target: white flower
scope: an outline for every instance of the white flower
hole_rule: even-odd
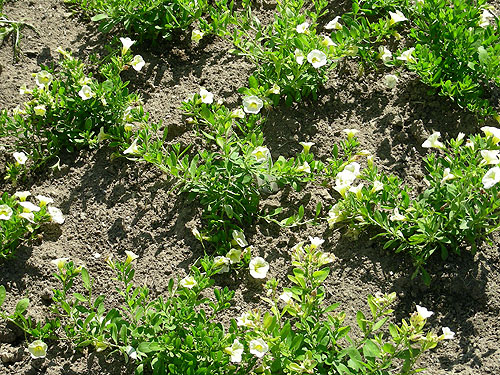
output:
[[[310,149],[315,143],[313,142],[299,142],[299,143],[303,148],[303,153],[307,155],[309,153]]]
[[[412,55],[415,49],[416,48],[411,48],[401,53],[401,55],[397,57],[398,60],[410,62],[416,62],[416,60],[414,56]]]
[[[236,109],[232,112],[231,117],[236,118],[244,119],[245,118],[245,114],[243,110],[244,109],[239,108],[237,109]]]
[[[385,46],[379,46],[379,53],[378,57],[385,63],[390,62],[388,61],[392,60],[392,52]]]
[[[20,217],[27,220],[32,223],[35,223],[34,219],[35,220],[33,212],[24,212],[17,215]],[[0,218],[1,220],[1,216]]]
[[[340,16],[336,16],[335,18],[328,23],[325,27],[325,29],[330,30],[340,30],[344,27],[339,23]]]
[[[37,105],[39,106],[35,106],[33,109],[35,113],[35,115],[40,116],[44,116],[46,112],[46,108],[45,105]]]
[[[500,151],[500,150],[481,150],[481,156],[483,157],[483,161],[482,164],[491,165],[495,165],[500,163],[499,155]]]
[[[204,34],[202,31],[195,29],[192,32],[191,37],[191,41],[195,43],[199,43],[199,41],[203,38]]]
[[[485,126],[487,127],[482,127],[481,130],[485,133],[486,137],[492,137],[493,142],[494,144],[498,144],[500,141],[500,129],[495,127],[491,127]]]
[[[459,133],[456,139],[457,142],[462,141],[464,139],[465,135],[463,132],[459,132]]]
[[[124,110],[123,117],[123,121],[126,122],[130,122],[134,121],[134,118],[132,113],[133,107],[129,106]]]
[[[36,340],[34,341],[28,345],[28,350],[30,353],[32,358],[35,359],[41,358],[45,358],[47,352],[47,348],[48,348],[47,344],[40,340]]]
[[[3,205],[0,205],[0,220],[10,220],[11,216],[12,218],[13,211],[11,207],[5,204],[1,204]]]
[[[201,88],[199,94],[203,103],[208,104],[212,104],[213,102],[214,95],[210,92],[205,89],[206,88]]]
[[[30,202],[25,201],[21,201],[17,203],[22,206],[24,212],[36,212],[40,211],[40,207]]]
[[[244,346],[240,343],[238,339],[235,339],[230,347],[225,347],[224,351],[231,356],[231,362],[237,363],[241,362],[242,356],[244,350]]]
[[[490,18],[494,18],[493,14],[492,14],[486,9],[484,9],[483,12],[480,17],[479,26],[483,28],[486,28],[489,24],[489,20]]]
[[[125,251],[125,253],[127,256],[127,257],[125,261],[125,265],[127,265],[131,263],[132,261],[136,260],[139,256],[133,252],[131,251]]]
[[[407,218],[403,215],[399,213],[399,210],[397,206],[394,210],[394,214],[389,217],[389,220],[394,221],[405,221],[406,219]]]
[[[310,165],[305,160],[304,164],[296,168],[296,171],[299,172],[311,173]]]
[[[454,338],[455,334],[449,327],[442,327],[443,335],[443,339],[448,340],[450,340]]]
[[[231,264],[239,263],[241,256],[242,252],[243,251],[232,248],[226,255],[226,256],[230,261]]]
[[[42,89],[47,88],[50,84],[52,82],[53,78],[52,74],[44,70],[35,75],[35,80],[38,87]]]
[[[383,190],[384,186],[384,184],[380,181],[376,180],[375,182],[374,180],[373,186],[371,190],[372,193],[377,192]]]
[[[122,152],[125,154],[130,154],[135,155],[140,154],[140,151],[138,147],[137,142],[138,139],[135,139],[132,143],[127,149]]]
[[[356,179],[360,174],[360,164],[356,162],[352,162],[350,163],[344,167],[343,172],[349,172],[355,176]]]
[[[237,245],[243,248],[247,246],[248,246],[248,242],[246,240],[244,233],[240,231],[234,230],[233,229],[232,234],[233,239],[237,244]]]
[[[54,202],[52,198],[41,195],[38,195],[34,197],[40,202],[39,204],[40,206],[44,206],[48,204],[50,204]]]
[[[387,74],[384,78],[384,82],[387,88],[392,89],[397,86],[398,81],[398,77],[395,75],[391,74]]]
[[[229,271],[230,259],[224,256],[218,256],[214,258],[214,267],[219,268],[220,268],[219,274],[220,273],[230,272]]]
[[[272,87],[269,89],[269,93],[275,94],[278,95],[280,94],[280,90],[281,90],[279,86],[275,82]]]
[[[263,106],[263,101],[258,97],[254,95],[250,96],[248,96],[244,98],[242,104],[243,104],[243,108],[246,113],[255,114],[259,113],[260,110]]]
[[[313,237],[309,236],[309,240],[311,243],[310,247],[311,249],[315,249],[322,245],[324,242],[324,240],[318,237]]]
[[[492,187],[499,182],[500,182],[500,167],[497,166],[492,168],[486,173],[482,179],[482,182],[485,189],[488,189]]]
[[[190,289],[191,289],[199,284],[198,283],[193,276],[187,276],[179,281],[179,285],[180,285],[185,288]]]
[[[249,267],[251,276],[258,279],[262,279],[265,278],[269,269],[269,264],[266,260],[261,257],[254,257],[250,262]]]
[[[316,50],[312,50],[307,56],[307,59],[309,63],[311,63],[313,67],[317,69],[323,66],[327,63],[327,59],[326,54],[319,50],[314,49]]]
[[[346,134],[349,140],[350,139],[357,135],[359,132],[359,130],[355,129],[344,129],[343,132],[346,133]]]
[[[131,40],[131,39],[127,37],[125,38],[120,38],[120,40],[122,44],[122,55],[124,55],[130,48],[135,42],[136,41]]]
[[[60,209],[55,207],[49,206],[47,209],[48,212],[51,218],[51,221],[57,224],[63,224],[65,220],[64,216],[61,210]]]
[[[351,192],[356,195],[357,198],[360,199],[362,198],[362,190],[364,186],[364,184],[359,184],[359,185],[355,187],[353,186],[350,187],[348,191]]]
[[[422,307],[418,305],[416,305],[417,312],[419,316],[423,319],[427,319],[428,318],[434,314],[433,312],[428,310],[424,307]]]
[[[249,345],[250,353],[255,355],[255,356],[259,358],[263,357],[268,350],[269,348],[267,344],[263,339],[259,338],[251,341],[250,341]]]
[[[440,136],[440,132],[434,132],[434,133],[430,135],[428,139],[422,144],[422,147],[427,148],[436,148],[441,149],[445,148],[444,144],[442,142],[438,141],[438,139]]]
[[[252,314],[249,312],[245,312],[240,316],[242,317],[237,317],[237,325],[251,328],[254,326],[254,323],[252,318]]]
[[[28,159],[28,158],[24,152],[14,152],[13,155],[14,158],[18,164],[23,165],[25,164]]]
[[[321,43],[323,46],[328,48],[331,47],[336,46],[336,42],[335,44],[332,39],[328,36],[323,35],[323,41],[322,39]]]
[[[389,11],[389,14],[391,18],[389,22],[390,25],[392,25],[396,23],[406,21],[407,19],[401,11],[397,10],[395,13]]]
[[[100,130],[97,136],[97,138],[98,142],[102,142],[106,139],[107,139],[109,135],[105,133],[104,128],[105,127],[100,127]]]
[[[298,64],[301,65],[303,64],[305,57],[303,53],[300,49],[295,49],[294,54],[295,59]]]
[[[28,191],[19,191],[21,192],[16,192],[13,196],[21,201],[25,201],[27,197],[31,195],[32,194]]]
[[[344,216],[338,203],[337,203],[329,210],[328,215],[327,221],[330,227],[333,227],[334,224],[340,222],[344,220]]]
[[[92,91],[92,89],[87,85],[83,85],[81,89],[78,94],[82,99],[83,100],[87,100],[91,98],[95,95]]]
[[[284,291],[279,297],[279,299],[283,300],[287,304],[291,302],[292,300],[293,293],[289,291]]]
[[[135,55],[133,59],[130,64],[137,72],[142,71],[140,70],[144,67],[145,63],[144,59],[139,55]]]
[[[20,87],[19,91],[20,95],[31,94],[32,92],[32,90],[28,89],[27,88],[25,84],[24,84]]]
[[[125,350],[127,354],[131,359],[136,360],[137,358],[137,354],[136,349],[129,345],[125,348]]]
[[[66,264],[69,259],[70,258],[59,258],[51,261],[51,263],[55,265],[61,272],[63,268],[64,268]]]
[[[271,155],[269,150],[267,147],[259,146],[252,151],[252,156],[254,156],[256,160],[256,162],[264,162],[270,159]]]
[[[456,178],[456,176],[454,174],[450,173],[450,168],[445,168],[443,173],[443,177],[441,181],[441,183],[443,183],[449,180]]]
[[[304,22],[304,23],[297,25],[296,29],[297,33],[306,33],[307,30],[309,26],[309,24],[308,22]]]

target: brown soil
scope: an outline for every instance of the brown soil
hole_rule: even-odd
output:
[[[67,218],[60,230],[44,231],[43,241],[18,249],[16,258],[0,265],[0,284],[5,285],[8,293],[7,308],[12,309],[17,299],[27,295],[31,300],[30,314],[39,318],[46,316],[51,308],[45,301],[48,291],[56,285],[50,260],[66,256],[86,266],[97,282],[99,290],[113,300],[113,287],[103,259],[108,253],[122,258],[126,249],[138,253],[136,280],[149,286],[157,294],[165,293],[168,278],[182,276],[204,252],[190,230],[200,224],[200,208],[182,195],[168,194],[170,187],[154,167],[118,159],[110,162],[111,150],[105,148],[61,156],[62,171],[54,173],[47,171],[32,177],[18,188],[54,197]],[[436,258],[429,267],[434,279],[430,287],[425,287],[418,279],[410,280],[411,263],[403,257],[383,251],[378,243],[364,236],[355,241],[324,225],[285,229],[259,221],[255,226],[246,229],[247,240],[271,263],[271,275],[285,281],[290,263],[289,249],[297,242],[315,236],[326,238],[325,249],[339,257],[327,282],[330,301],[340,301],[343,308],[351,318],[359,308],[366,311],[366,297],[378,291],[397,293],[396,319],[407,317],[418,303],[436,312],[429,321],[431,327],[449,326],[457,337],[425,355],[421,362],[427,374],[499,374],[500,295],[499,238],[495,237],[492,246],[483,245],[475,256],[465,251],[461,257],[451,257],[446,264]],[[289,108],[282,106],[270,113],[265,129],[265,141],[275,158],[279,155],[289,156],[300,150],[299,141],[315,141],[315,153],[322,158],[327,157],[333,145],[341,139],[343,128],[359,128],[362,147],[372,151],[385,170],[398,174],[417,188],[422,178],[421,161],[425,151],[420,145],[432,130],[439,130],[445,138],[478,131],[481,125],[473,116],[443,97],[428,95],[427,88],[408,72],[400,71],[401,79],[396,89],[389,91],[381,82],[384,72],[373,72],[358,76],[356,64],[342,63],[316,102],[307,102]],[[203,86],[230,103],[238,102],[237,89],[245,84],[252,67],[242,59],[228,54],[229,44],[218,40],[209,40],[193,49],[181,35],[176,41],[152,50],[138,45],[135,49],[148,63],[139,75],[130,74],[131,87],[141,93],[154,121],[162,120],[170,130],[170,137],[188,142],[192,133],[182,120],[179,102]],[[75,17],[59,0],[19,0],[5,4],[4,11],[12,18],[26,21],[33,25],[40,35],[25,29],[21,46],[25,55],[22,61],[14,64],[9,43],[0,48],[0,108],[12,108],[23,102],[17,91],[22,84],[32,85],[31,73],[57,58],[56,47],[70,48],[81,59],[101,49],[112,36],[102,36],[92,23]],[[26,346],[22,336],[3,324],[0,328],[0,353],[12,353],[12,362],[0,365],[1,374],[118,374],[131,372],[120,357],[91,352],[76,352],[63,343],[52,344],[47,359],[34,361],[24,350]],[[235,316],[260,304],[262,286],[244,271],[216,281],[236,289],[236,296],[228,316]],[[331,189],[308,185],[301,193],[282,191],[262,201],[262,206],[296,207],[298,201],[311,210],[320,199],[326,207],[334,202]],[[331,1],[332,14],[348,9],[348,1]],[[2,191],[15,191],[15,187],[4,185]],[[9,156],[2,152],[0,163]]]

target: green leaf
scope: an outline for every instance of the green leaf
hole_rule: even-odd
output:
[[[258,82],[256,78],[252,75],[249,78],[249,87],[251,88],[258,89]]]
[[[2,305],[5,300],[6,296],[6,291],[4,286],[2,285],[0,285],[0,306]]]
[[[23,298],[25,299],[21,299],[17,304],[15,310],[15,314],[20,315],[24,313],[28,307],[29,305],[29,299],[27,298]]]
[[[378,358],[380,355],[380,350],[377,344],[371,340],[368,340],[364,343],[363,348],[363,355],[366,357],[371,357]]]
[[[313,273],[313,277],[316,281],[321,282],[322,282],[328,277],[330,270],[329,268],[323,268],[323,269],[316,271]]]
[[[362,332],[366,332],[366,319],[364,315],[361,311],[358,311],[356,315],[356,318],[358,325],[362,331]]]
[[[161,350],[161,349],[158,343],[154,342],[143,342],[138,346],[137,351],[144,353],[148,353]]]
[[[105,19],[109,18],[110,17],[106,14],[99,14],[94,16],[90,19],[95,22]]]
[[[73,293],[74,298],[81,302],[86,302],[87,300],[87,298],[81,294],[79,293]]]
[[[82,268],[81,273],[82,280],[84,285],[87,290],[91,288],[90,279],[88,272],[85,268]]]

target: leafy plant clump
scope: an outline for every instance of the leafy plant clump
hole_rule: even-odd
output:
[[[469,137],[466,142],[463,134],[445,144],[438,139],[440,134],[436,132],[424,142],[423,147],[434,148],[438,151],[430,154],[424,160],[426,172],[425,179],[426,189],[418,194],[413,194],[408,187],[396,176],[380,173],[371,161],[366,169],[345,170],[338,174],[335,180],[335,188],[344,197],[330,210],[328,219],[331,225],[346,221],[358,231],[373,226],[380,232],[377,236],[385,238],[384,248],[394,249],[396,253],[408,253],[412,258],[416,267],[414,276],[421,272],[425,282],[430,283],[430,277],[423,267],[434,252],[440,253],[443,260],[448,257],[449,252],[459,254],[464,247],[470,246],[472,251],[476,251],[477,243],[488,238],[489,234],[500,228],[500,205],[499,184],[500,180],[499,155],[500,129],[489,127],[482,127],[485,136],[476,135]]]
[[[10,115],[8,110],[0,111],[0,136],[6,144],[7,150],[27,155],[22,163],[7,163],[7,178],[14,180],[28,170],[35,170],[50,161],[54,161],[62,150],[72,151],[86,146],[96,147],[100,141],[110,137],[113,146],[119,146],[127,142],[135,129],[148,120],[142,109],[138,95],[129,92],[127,88],[128,83],[121,80],[120,73],[129,66],[139,71],[145,62],[139,55],[132,57],[128,47],[134,42],[128,39],[121,40],[124,44],[121,57],[110,56],[110,61],[101,65],[96,78],[88,72],[89,68],[77,59],[73,58],[69,52],[59,49],[58,52],[62,55],[58,69],[46,67],[34,75],[36,86],[31,89],[21,86],[20,93],[31,97],[21,107],[16,107]]]
[[[190,275],[178,281],[168,280],[168,296],[152,296],[148,288],[134,286],[133,279],[135,272],[132,266],[137,256],[129,251],[124,262],[108,260],[118,286],[117,291],[122,301],[115,309],[108,306],[103,295],[96,296],[93,292],[95,282],[84,267],[77,267],[66,258],[53,260],[59,271],[55,274],[62,287],[54,290],[54,318],[43,324],[25,316],[30,300],[20,300],[12,314],[0,309],[0,317],[18,326],[36,340],[27,347],[33,358],[44,358],[50,346],[44,341],[61,339],[68,340],[79,348],[91,346],[97,351],[119,351],[136,368],[135,373],[172,374],[292,374],[341,372],[345,374],[389,374],[395,371],[401,374],[412,374],[416,372],[415,363],[422,353],[436,346],[441,340],[453,338],[454,333],[445,326],[442,336],[424,329],[427,318],[434,313],[417,305],[417,311],[399,324],[389,323],[393,312],[389,307],[395,298],[395,293],[367,297],[372,317],[367,318],[362,311],[358,312],[356,318],[362,337],[356,340],[349,338],[350,326],[344,325],[345,313],[336,311],[338,304],[325,306],[326,290],[322,284],[330,273],[325,265],[334,261],[334,257],[319,250],[322,241],[314,238],[310,244],[299,243],[292,249],[293,273],[289,277],[293,285],[278,296],[278,282],[272,279],[266,284],[267,292],[263,300],[270,304],[270,311],[262,313],[258,310],[246,312],[236,319],[232,319],[228,329],[217,320],[218,313],[229,307],[234,293],[226,288],[213,290],[213,298],[206,297],[214,282],[210,277],[221,270],[208,259],[201,260],[202,271],[197,267],[192,267]],[[0,307],[6,297],[6,289],[0,285]],[[85,292],[73,292],[77,280]]]

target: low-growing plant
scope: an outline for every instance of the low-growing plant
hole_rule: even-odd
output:
[[[54,289],[54,317],[43,325],[25,316],[30,301],[26,298],[19,301],[13,314],[0,309],[0,316],[24,330],[34,341],[27,347],[33,358],[44,358],[49,346],[43,340],[62,339],[80,348],[92,346],[96,351],[120,351],[140,375],[145,372],[156,374],[293,374],[314,373],[327,374],[333,371],[349,374],[389,374],[396,370],[401,374],[416,374],[415,362],[422,353],[436,346],[441,340],[453,338],[454,333],[446,326],[441,336],[424,330],[426,319],[433,313],[417,305],[417,311],[399,324],[390,323],[392,311],[389,307],[395,298],[395,293],[367,297],[372,317],[366,318],[362,311],[357,313],[356,319],[361,332],[357,339],[349,338],[350,326],[344,325],[345,313],[335,312],[339,304],[325,306],[326,290],[323,283],[329,274],[329,268],[323,266],[334,261],[334,257],[319,250],[322,240],[311,237],[311,244],[298,243],[292,250],[293,275],[288,276],[293,284],[278,296],[278,282],[270,279],[266,285],[267,293],[263,300],[270,304],[270,311],[262,314],[259,309],[243,313],[237,320],[232,319],[228,330],[217,318],[220,312],[228,308],[234,293],[226,288],[213,288],[213,298],[206,297],[214,282],[210,277],[222,269],[207,258],[201,261],[202,270],[192,266],[191,274],[175,283],[172,279],[167,283],[168,295],[154,297],[146,286],[136,287],[133,282],[135,254],[129,251],[124,262],[107,260],[113,272],[121,302],[117,307],[109,308],[103,295],[96,296],[93,292],[95,282],[84,267],[78,267],[66,257],[52,261],[59,271],[54,275],[61,283],[60,289]],[[6,298],[5,286],[0,286],[0,307]],[[78,287],[82,293],[72,291]]]
[[[56,207],[52,206],[53,201],[51,198],[40,195],[35,196],[39,202],[38,206],[26,199],[31,195],[29,191],[20,191],[11,196],[7,193],[3,193],[0,199],[0,259],[4,259],[13,255],[16,248],[24,241],[36,238],[38,230],[43,223],[52,222],[59,224],[64,223],[64,218],[61,211]]]
[[[492,127],[482,127],[485,136],[475,135],[468,138],[466,142],[463,134],[445,143],[438,140],[439,132],[432,134],[422,147],[438,149],[435,153],[428,154],[424,160],[426,188],[416,195],[398,176],[381,173],[371,161],[364,170],[357,169],[350,171],[344,170],[335,178],[335,188],[344,197],[330,209],[328,221],[333,225],[338,222],[348,222],[356,231],[374,226],[378,231],[377,237],[385,238],[384,248],[394,249],[396,253],[406,253],[410,255],[416,267],[414,276],[421,272],[426,283],[430,283],[430,277],[423,267],[434,252],[440,253],[443,260],[447,258],[450,252],[458,254],[469,245],[472,252],[476,251],[477,244],[500,227],[500,198],[499,194],[500,170],[498,166],[500,150],[500,130]]]
[[[134,42],[127,38],[123,40],[122,55],[109,57],[110,61],[101,65],[98,70],[98,77],[93,76],[90,68],[77,59],[72,57],[70,53],[61,49],[57,50],[62,56],[58,69],[46,67],[34,75],[37,86],[31,89],[22,86],[19,93],[31,96],[30,100],[24,103],[22,108],[18,107],[11,114],[6,110],[0,111],[0,135],[8,151],[22,152],[27,157],[21,162],[7,163],[7,178],[14,180],[26,171],[37,169],[51,160],[54,161],[62,150],[72,151],[86,146],[96,147],[100,141],[110,137],[112,146],[119,146],[127,142],[136,128],[148,120],[142,109],[138,95],[129,92],[127,88],[128,83],[121,80],[120,73],[130,66],[139,71],[145,63],[139,55],[132,57],[128,47]]]
[[[14,60],[16,61],[19,60],[20,52],[21,54],[20,44],[22,33],[21,33],[24,28],[28,28],[36,32],[34,27],[28,23],[11,19],[5,14],[3,12],[3,1],[0,1],[0,45],[1,45],[10,38],[12,43]]]

